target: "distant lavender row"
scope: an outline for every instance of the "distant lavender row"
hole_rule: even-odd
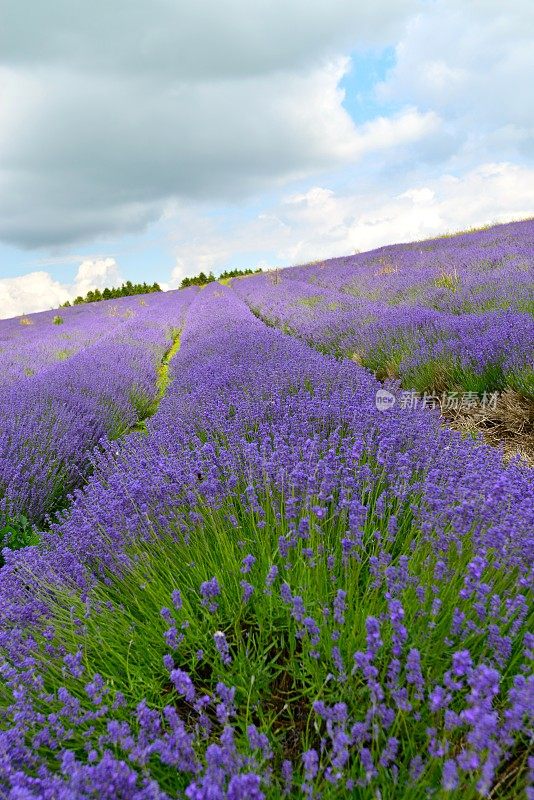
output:
[[[0,387],[32,377],[68,358],[104,337],[117,332],[128,321],[152,307],[153,299],[151,295],[143,297],[130,297],[26,315],[0,321]]]
[[[284,274],[288,277],[324,288],[340,290],[350,295],[368,300],[378,300],[391,305],[422,306],[456,314],[500,310],[534,311],[534,218],[469,233],[420,242],[383,247],[366,253],[323,261],[288,269]]]
[[[374,401],[379,382],[357,365],[328,358],[256,320],[229,289],[210,285],[196,297],[189,311],[180,352],[173,362],[174,381],[149,427],[148,437],[133,436],[95,456],[95,475],[42,547],[11,554],[0,576],[0,646],[6,657],[2,672],[6,686],[0,742],[0,782],[13,798],[98,797],[104,800],[165,800],[170,797],[261,800],[265,797],[425,796],[426,788],[459,798],[487,795],[509,759],[523,757],[531,731],[527,659],[533,643],[526,632],[526,593],[531,577],[534,522],[534,487],[529,469],[504,465],[491,449],[440,427],[438,418],[428,412],[377,411]],[[48,605],[53,583],[71,587],[73,646],[65,650],[65,631]],[[120,651],[101,659],[102,671],[93,675],[92,664],[108,644],[105,635],[95,648],[86,637],[108,619]],[[120,582],[115,606],[102,601],[114,585],[107,570]],[[113,659],[120,672],[106,674]]]
[[[350,357],[370,369],[380,378],[400,378],[406,387],[430,392],[456,388],[477,392],[501,390],[509,385],[525,394],[534,396],[534,320],[529,314],[510,311],[499,311],[458,315],[420,306],[392,307],[381,301],[357,299],[336,290],[325,289],[291,278],[285,272],[279,275],[263,275],[233,282],[232,289],[264,320],[302,338],[311,345],[336,355]]]
[[[55,508],[68,492],[83,481],[90,453],[103,437],[117,435],[134,424],[155,395],[157,366],[171,341],[171,330],[181,328],[185,310],[194,295],[194,291],[153,295],[118,324],[104,309],[97,315],[87,306],[75,317],[78,344],[93,342],[65,360],[49,365],[46,357],[56,345],[52,336],[45,340],[41,353],[40,371],[36,376],[13,382],[4,389],[0,411],[0,520],[22,514],[34,522],[42,522],[45,515]],[[43,320],[39,314],[36,329]],[[121,314],[127,308],[123,302]]]

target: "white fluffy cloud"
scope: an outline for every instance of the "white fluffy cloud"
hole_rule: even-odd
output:
[[[50,307],[57,307],[69,298],[69,293],[67,287],[52,278],[50,274],[44,271],[37,271],[22,276],[6,279],[0,279],[0,318],[9,318],[20,314],[43,310]]]
[[[534,154],[534,106],[531,99],[534,52],[532,33],[534,29],[534,6],[530,0],[472,0],[435,0],[410,20],[396,47],[396,64],[377,91],[381,98],[414,105],[421,110],[433,110],[447,120],[467,155],[482,158],[497,151],[502,156]]]
[[[118,266],[114,258],[85,259],[80,265],[73,284],[62,283],[56,280],[46,271],[36,271],[22,276],[0,280],[0,318],[7,318],[19,315],[58,307],[67,300],[71,300],[78,295],[85,295],[89,290],[118,284],[123,280]]]
[[[100,289],[120,284],[122,277],[117,263],[114,258],[100,258],[98,259],[86,259],[79,266],[75,280],[74,288],[75,294],[84,296],[89,290]]]
[[[381,118],[357,128],[342,105],[343,95],[338,85],[348,66],[346,58],[306,71],[255,76],[244,80],[223,80],[200,84],[179,83],[150,86],[128,77],[109,80],[102,88],[100,76],[51,76],[47,70],[28,80],[27,98],[17,72],[5,77],[7,92],[18,98],[6,106],[0,155],[0,172],[4,164],[0,197],[0,238],[19,245],[51,245],[108,233],[115,234],[138,230],[161,216],[167,203],[174,198],[199,201],[234,200],[290,180],[350,163],[373,151],[383,151],[432,135],[439,124],[436,114],[409,109],[392,119]]]
[[[278,206],[260,214],[246,225],[240,224],[231,230],[217,231],[209,220],[188,218],[186,226],[187,236],[175,242],[178,255],[171,285],[177,285],[184,274],[223,269],[235,253],[247,259],[250,267],[259,265],[258,252],[269,253],[273,264],[289,265],[370,249],[389,243],[414,240],[494,222],[503,222],[532,215],[532,187],[534,183],[534,170],[507,163],[486,163],[460,176],[448,174],[430,180],[425,184],[399,188],[396,196],[391,197],[391,186],[383,187],[372,196],[341,194],[324,187],[314,187],[305,192],[287,196]]]
[[[355,137],[368,154],[390,146],[400,147],[404,136],[416,143],[398,169],[394,155],[383,161],[375,175],[352,173],[350,180],[316,184],[287,196],[284,201],[230,233],[214,230],[205,220],[201,224],[202,235],[179,240],[176,277],[200,269],[225,267],[234,254],[249,255],[252,266],[257,251],[271,252],[276,263],[297,263],[331,255],[348,253],[402,240],[408,240],[497,221],[529,216],[534,213],[534,174],[527,159],[534,141],[534,107],[530,100],[534,58],[531,35],[534,24],[534,6],[527,0],[512,0],[504,5],[496,0],[437,0],[425,4],[407,23],[396,45],[396,63],[375,91],[380,99],[406,108],[402,113],[373,120],[360,127]]]
[[[432,111],[421,113],[416,108],[408,108],[403,111],[390,117],[381,116],[362,125],[355,133],[353,149],[350,155],[354,158],[357,156],[361,157],[368,153],[379,152],[384,150],[400,148],[431,136],[439,132],[441,121],[438,115]]]
[[[486,163],[459,177],[448,173],[423,185],[409,188],[392,197],[388,191],[379,192],[374,198],[336,195],[332,192],[315,189],[297,200],[292,197],[286,207],[280,209],[280,218],[287,232],[287,245],[279,247],[278,255],[286,263],[296,263],[373,248],[390,243],[420,239],[449,231],[456,231],[493,222],[497,223],[527,217],[532,214],[532,187],[534,183],[534,169],[506,163]]]

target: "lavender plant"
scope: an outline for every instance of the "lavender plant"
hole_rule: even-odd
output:
[[[441,237],[431,240],[383,247],[373,251],[292,268],[283,273],[289,277],[308,282],[317,287],[341,291],[354,297],[372,301],[378,300],[393,306],[421,306],[454,314],[477,313],[496,310],[512,310],[532,313],[534,309],[533,253],[534,249],[534,218],[522,221],[495,226],[465,234]]]
[[[108,334],[100,332],[93,311],[87,312],[85,333],[77,309],[65,309],[65,318],[76,311],[79,338],[82,334],[86,345],[53,366],[41,362],[41,368],[35,376],[12,382],[5,388],[0,409],[0,524],[23,513],[34,523],[42,524],[46,516],[61,507],[68,493],[84,482],[93,448],[105,437],[115,438],[149,413],[157,393],[157,367],[172,342],[171,330],[180,328],[185,310],[195,291],[191,290],[180,294],[150,295],[150,304],[137,308],[136,313],[114,321]],[[48,320],[49,336],[46,353],[57,346],[57,328]],[[44,322],[40,318],[35,324],[36,329]],[[110,310],[111,306],[103,302],[99,305]],[[62,327],[68,328],[68,320]]]
[[[425,410],[406,415],[396,407],[386,414],[375,409],[376,379],[359,365],[324,355],[256,319],[231,289],[211,284],[195,298],[186,318],[180,350],[170,364],[172,380],[156,414],[147,423],[148,435],[134,434],[95,453],[90,481],[38,547],[9,554],[0,575],[1,649],[0,784],[10,798],[244,798],[315,797],[450,798],[519,797],[528,790],[532,733],[531,620],[529,616],[534,524],[533,472],[517,463],[506,466],[490,448],[440,427],[437,416]]]
[[[508,310],[481,311],[478,307],[462,314],[458,309],[432,308],[419,293],[420,272],[425,272],[424,268],[413,269],[393,250],[388,259],[400,263],[389,271],[372,272],[372,261],[365,261],[356,268],[353,263],[357,257],[348,261],[359,275],[365,267],[369,272],[368,282],[378,281],[382,288],[381,296],[372,289],[355,298],[342,281],[348,280],[348,267],[336,261],[317,274],[317,266],[286,271],[275,280],[268,274],[233,283],[233,289],[262,320],[298,337],[320,350],[341,357],[349,357],[373,371],[379,379],[399,378],[405,388],[429,393],[450,390],[460,390],[481,393],[512,388],[529,398],[534,397],[534,320],[526,311]],[[386,301],[388,287],[393,290],[391,278],[398,279],[399,270],[414,293],[411,300],[400,303]],[[323,287],[339,267],[341,290]],[[520,277],[530,292],[534,284],[532,270],[529,265]],[[518,296],[508,283],[506,290],[509,296]],[[498,293],[502,284],[496,281],[494,289]]]

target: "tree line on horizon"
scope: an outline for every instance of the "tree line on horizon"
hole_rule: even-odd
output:
[[[160,285],[156,282],[149,286],[146,282],[133,284],[131,281],[127,281],[118,287],[104,288],[103,290],[97,289],[91,290],[84,296],[77,296],[71,303],[68,299],[61,307],[68,307],[85,303],[90,303],[110,299],[116,299],[121,297],[151,293],[161,291]]]
[[[221,280],[248,275],[250,275],[262,272],[261,267],[255,270],[248,268],[244,269],[239,269],[225,270],[217,279],[211,271],[207,276],[202,270],[197,276],[191,277],[185,277],[180,284],[180,289],[186,288],[192,286],[202,286],[217,280]]]
[[[64,308],[86,303],[98,302],[98,301],[162,291],[160,285],[156,282],[150,285],[145,282],[133,284],[130,280],[117,287],[107,287],[102,290],[98,289],[89,290],[85,296],[79,295],[72,302],[68,300],[59,307]],[[238,269],[226,270],[216,279],[212,271],[207,275],[202,271],[196,276],[184,278],[180,285],[180,289],[186,288],[190,286],[202,286],[220,279],[226,279],[254,274],[262,272],[262,268],[254,269],[248,268],[244,269]]]

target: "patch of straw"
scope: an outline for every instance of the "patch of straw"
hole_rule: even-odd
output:
[[[472,435],[480,433],[488,444],[501,448],[506,462],[518,456],[529,466],[534,467],[534,401],[508,388],[500,394],[495,408],[477,405],[470,408],[448,409],[441,413],[447,425],[461,432]]]

